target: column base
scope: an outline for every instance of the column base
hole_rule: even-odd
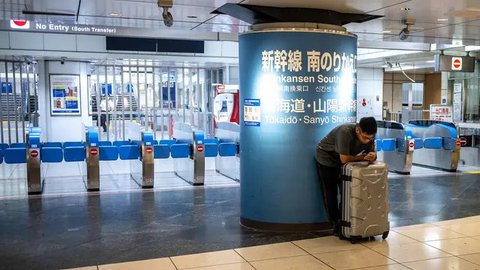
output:
[[[331,223],[327,222],[321,223],[300,223],[296,224],[274,223],[255,221],[241,217],[240,220],[240,224],[248,228],[264,231],[281,232],[323,232],[327,233],[331,231],[332,227]]]

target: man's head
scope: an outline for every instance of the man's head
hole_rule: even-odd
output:
[[[375,135],[377,131],[377,125],[376,121],[374,117],[363,117],[365,118],[361,118],[359,123],[356,127],[356,133],[357,137],[362,144],[366,144],[373,140]]]

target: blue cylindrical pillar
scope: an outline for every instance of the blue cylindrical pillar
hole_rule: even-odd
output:
[[[324,207],[321,188],[316,171],[315,154],[316,145],[334,126],[348,122],[355,122],[356,108],[356,64],[357,42],[356,36],[345,31],[344,27],[314,24],[281,25],[276,24],[254,26],[254,31],[240,35],[240,66],[241,142],[240,148],[241,158],[241,223],[249,227],[277,230],[321,230],[330,228]]]

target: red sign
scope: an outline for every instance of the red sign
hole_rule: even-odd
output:
[[[216,89],[220,91],[225,90],[225,84],[219,84],[221,85],[218,85],[217,84]]]
[[[414,142],[411,141],[409,144],[409,146],[410,148],[414,148]]]
[[[35,158],[38,157],[39,153],[37,150],[32,150],[31,149],[30,156]]]
[[[452,70],[461,70],[462,68],[462,58],[460,57],[452,57]]]
[[[10,20],[10,27],[16,29],[28,29],[30,28],[30,24],[28,20],[12,20],[14,19]]]
[[[457,139],[456,142],[456,146],[458,147],[466,145],[467,141],[466,138],[459,138],[461,139]]]
[[[203,152],[204,148],[204,146],[202,145],[198,145],[197,148],[198,153],[199,152]]]
[[[362,106],[364,106],[364,108],[367,104],[367,102],[365,98],[363,98],[362,100],[362,104],[361,102]]]
[[[98,154],[98,149],[97,148],[94,148],[90,149],[90,153],[93,157],[94,156]]]
[[[145,149],[146,153],[150,154],[150,153],[154,152],[153,151],[151,147],[146,147]]]

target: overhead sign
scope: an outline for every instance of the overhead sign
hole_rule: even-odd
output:
[[[465,56],[458,56],[438,55],[434,55],[435,65],[435,71],[451,71],[470,72],[474,72],[475,64],[475,57]]]
[[[21,20],[11,19],[10,22],[10,29],[28,30],[32,31],[47,32],[65,33],[78,34],[117,34],[117,28],[115,27],[102,26],[90,25],[85,25],[75,24],[73,25],[61,23],[55,23],[47,22],[49,23],[39,22],[31,22],[27,20]]]
[[[15,29],[30,29],[30,22],[27,20],[17,20],[14,19],[10,20],[10,28]]]

